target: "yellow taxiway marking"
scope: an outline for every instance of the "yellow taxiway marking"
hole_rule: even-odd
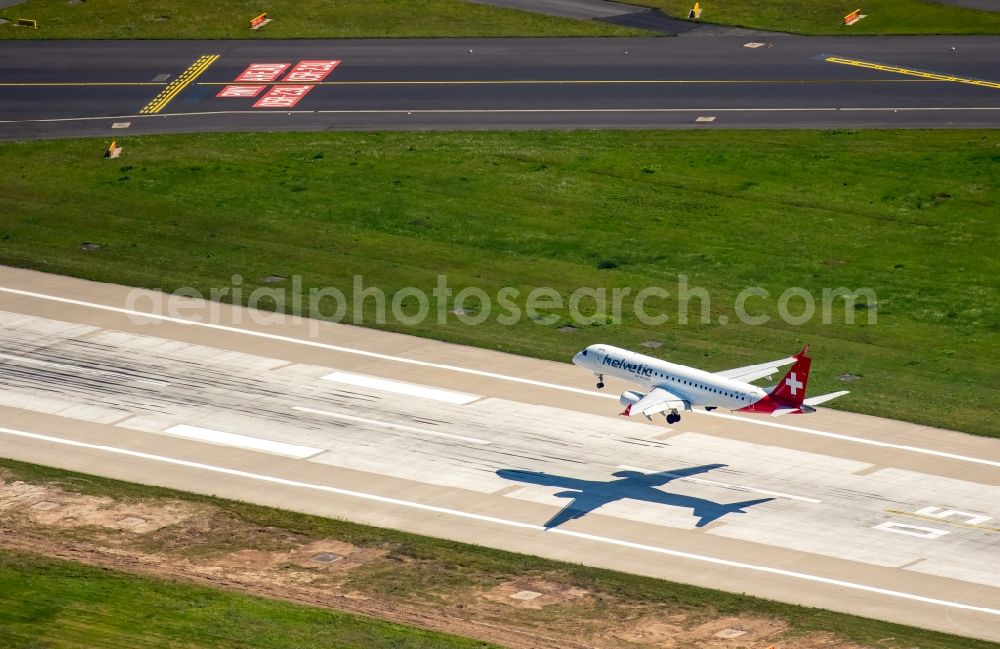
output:
[[[499,80],[401,81],[336,81],[316,82],[309,84],[318,86],[371,85],[523,85],[618,84],[786,84],[891,83],[914,83],[936,81],[936,79],[893,79],[884,79],[778,80],[671,80],[667,79],[623,80]],[[0,82],[0,87],[123,87],[166,86],[168,82]],[[243,85],[248,86],[261,85],[257,82],[213,81],[201,81],[194,84],[200,86],[210,86]],[[302,82],[288,82],[276,81],[266,85],[300,85]]]
[[[189,67],[175,79],[166,86],[152,101],[140,110],[140,114],[158,114],[162,109],[199,76],[213,63],[221,56],[216,54],[201,56]]]
[[[841,64],[916,77],[931,81],[950,82],[974,85],[991,88],[1000,89],[1000,82],[995,82],[970,78],[933,73],[893,66],[837,57],[828,57],[824,60],[828,62]]]

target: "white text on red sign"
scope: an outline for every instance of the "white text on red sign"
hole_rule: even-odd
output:
[[[253,63],[244,70],[235,80],[237,82],[262,82],[266,83],[275,81],[279,77],[292,65],[289,63]]]
[[[255,97],[267,87],[266,85],[255,85],[251,86],[235,85],[227,85],[215,96],[226,98],[250,98]]]
[[[313,83],[321,81],[327,77],[340,62],[339,60],[315,61],[308,61],[304,60],[299,62],[282,80],[284,82],[304,82]]]
[[[310,85],[286,85],[284,86],[274,86],[252,106],[255,108],[289,108],[293,107],[311,90],[316,86]]]

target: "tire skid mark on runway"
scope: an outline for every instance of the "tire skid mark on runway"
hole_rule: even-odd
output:
[[[477,444],[491,444],[488,440],[481,439],[438,431],[425,429],[346,414],[300,406],[292,406],[291,410],[328,417],[367,424],[385,428],[459,440]]]
[[[946,600],[774,567],[737,561],[560,528],[547,529],[539,525],[369,493],[255,473],[105,445],[95,444],[8,428],[0,427],[0,433],[21,438],[132,457],[140,459],[303,489],[315,490],[400,507],[414,509],[492,524],[532,531],[542,534],[553,534],[615,546],[754,572],[763,573],[853,590],[866,592],[954,609],[959,609],[1000,616],[1000,609]]]
[[[601,398],[618,400],[616,395],[595,392],[591,390],[447,364],[437,363],[347,347],[227,325],[190,320],[90,302],[7,287],[0,286],[0,292],[117,313],[184,325],[200,327],[311,347],[405,364],[438,369],[477,376]],[[694,410],[694,413],[733,420],[746,423],[885,448],[890,448],[954,460],[999,467],[1000,462],[925,448],[886,442],[797,426],[721,413]]]
[[[733,484],[689,476],[681,476],[678,480],[683,481],[741,491],[755,493],[816,504],[824,502],[819,499],[795,495],[782,492],[763,489],[743,485]],[[618,468],[631,471],[637,471],[648,474],[657,473],[652,469],[623,465],[619,465]]]

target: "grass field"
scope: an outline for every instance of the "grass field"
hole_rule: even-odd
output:
[[[0,548],[0,645],[6,649],[124,647],[207,647],[220,648],[301,649],[305,647],[348,648],[453,649],[489,648],[493,645],[337,612],[208,588],[161,581]]]
[[[165,528],[144,539],[93,526],[69,531],[35,526],[31,533],[46,540],[61,538],[76,549],[90,545],[117,548],[122,558],[138,547],[163,560],[185,557],[196,558],[252,548],[281,551],[319,539],[335,539],[364,548],[374,547],[386,552],[384,558],[343,575],[347,590],[365,595],[389,607],[441,607],[442,614],[453,616],[473,607],[483,591],[498,584],[543,582],[560,592],[582,588],[593,597],[589,602],[537,610],[491,608],[489,622],[502,628],[539,629],[545,636],[550,625],[580,630],[579,641],[597,616],[627,626],[637,618],[684,619],[685,627],[728,616],[786,623],[779,646],[812,646],[795,641],[814,633],[824,646],[844,646],[841,641],[888,649],[996,649],[996,644],[864,618],[599,569],[237,502],[0,459],[0,478],[38,485],[56,485],[65,491],[145,505],[191,503],[205,516]],[[162,647],[199,646],[228,647],[467,647],[484,645],[346,615],[52,561],[33,555],[0,550],[0,647]],[[21,521],[8,509],[10,534],[16,537]]]
[[[701,3],[703,10],[701,21],[759,29],[818,35],[885,34],[1000,34],[1000,12],[979,11],[935,2],[931,0],[867,0],[863,2],[830,2],[826,0],[785,0],[781,2],[762,2],[758,0],[728,0],[715,2],[710,0]],[[687,0],[634,0],[634,3],[660,8],[673,16],[686,17],[694,1]],[[843,17],[859,7],[867,17],[851,26],[842,25]]]
[[[334,286],[350,294],[354,274],[392,294],[408,286],[430,293],[442,273],[453,290],[475,285],[495,297],[503,286],[520,290],[519,306],[534,287],[552,287],[565,297],[580,287],[663,287],[672,295],[646,303],[649,313],[671,317],[659,327],[642,323],[625,300],[620,324],[613,324],[586,299],[580,309],[591,323],[568,333],[558,328],[571,322],[567,308],[549,310],[556,323],[521,317],[514,325],[503,324],[496,309],[479,325],[463,324],[454,313],[438,325],[434,303],[428,319],[412,326],[390,318],[381,328],[562,361],[587,344],[605,342],[635,349],[650,339],[665,343],[651,354],[713,370],[774,359],[813,344],[812,394],[848,387],[854,392],[832,406],[993,436],[1000,435],[997,362],[1000,350],[996,243],[1000,229],[1000,135],[993,131],[640,132],[221,134],[127,138],[121,160],[102,160],[103,139],[0,144],[0,263],[143,287],[229,287],[234,273],[244,277],[244,298],[269,275],[302,276],[303,288]],[[815,316],[799,326],[780,319],[779,296],[792,286],[806,290],[816,302]],[[833,301],[827,325],[821,317],[824,288],[873,289],[873,303]],[[771,318],[754,327],[737,319],[737,295],[749,286],[770,292],[745,303],[748,313]],[[678,303],[679,277],[709,293],[709,321],[701,322],[701,300]],[[375,325],[374,299],[358,311],[348,302],[345,320]],[[787,310],[795,316],[804,310],[803,298],[792,299]],[[861,378],[847,385],[836,378],[847,373]],[[412,315],[416,300],[402,301],[404,312]],[[82,242],[99,243],[101,250],[81,250]],[[475,298],[463,305],[479,316]]]
[[[218,39],[424,37],[585,36],[611,36],[644,35],[648,32],[620,27],[601,22],[568,20],[454,0],[216,0],[209,2],[197,0],[95,0],[74,4],[61,0],[30,0],[23,4],[0,10],[0,16],[13,21],[21,17],[39,20],[39,30],[0,24],[0,39]],[[251,31],[248,26],[250,19],[266,11],[274,20],[259,31]]]
[[[38,39],[93,38],[103,39],[202,38],[334,38],[488,36],[597,36],[650,34],[595,21],[574,21],[480,5],[460,0],[230,0],[206,3],[195,0],[92,0],[73,5],[63,0],[29,0],[24,4],[0,10],[0,16],[12,20],[23,17],[38,19],[40,30],[1,25],[0,38]],[[858,7],[852,3],[840,4],[817,0],[791,0],[779,3],[737,0],[716,3],[704,1],[702,21],[770,30],[809,34],[1000,34],[1000,12],[979,11],[922,0],[871,0],[860,5],[868,17],[849,28],[841,25],[843,16]],[[686,17],[694,0],[633,0],[634,4],[661,8],[672,16]],[[276,20],[258,32],[249,32],[248,20],[266,10]]]

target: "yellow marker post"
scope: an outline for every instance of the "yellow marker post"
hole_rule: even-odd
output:
[[[115,158],[119,157],[122,151],[122,147],[118,146],[116,141],[112,141],[104,155],[105,158]]]
[[[850,13],[844,17],[843,22],[844,25],[851,25],[863,18],[864,16],[861,15],[861,9],[859,8]]]
[[[19,18],[16,25],[29,27],[37,29],[38,25],[37,20],[33,19],[27,19]]]
[[[693,7],[689,12],[688,19],[699,19],[702,13],[702,9],[699,2],[696,2]]]
[[[254,30],[258,29],[268,22],[270,22],[267,11],[250,20],[249,25],[250,29]]]

